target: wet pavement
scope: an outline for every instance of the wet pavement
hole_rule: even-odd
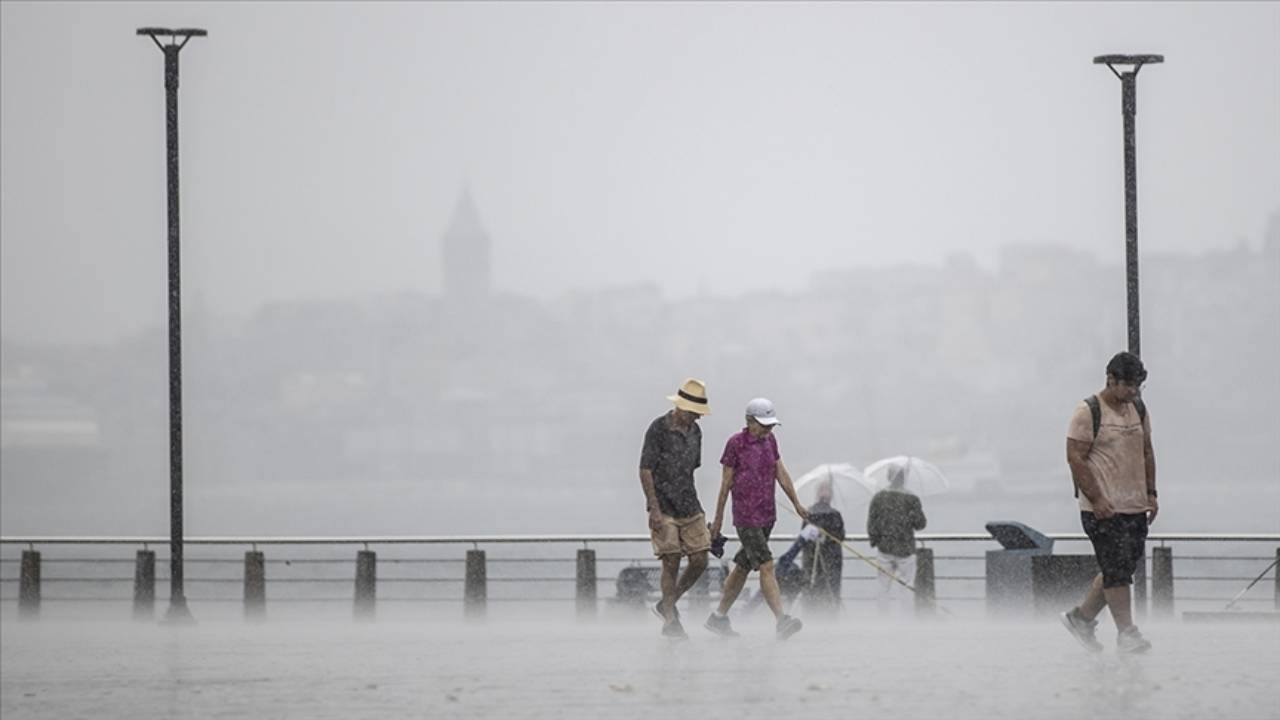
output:
[[[423,621],[404,608],[364,624],[334,611],[248,623],[233,616],[205,618],[189,628],[105,619],[43,618],[21,622],[9,608],[0,619],[0,713],[5,719],[94,717],[137,718],[441,718],[753,717],[1016,718],[1280,718],[1280,624],[1149,623],[1145,630],[1156,647],[1148,656],[1118,657],[1109,620],[1101,626],[1106,652],[1089,656],[1053,620],[998,623],[952,618],[891,624],[867,617],[824,623],[814,620],[788,642],[777,642],[764,613],[738,619],[741,638],[713,637],[685,610],[690,639],[678,642],[659,637],[658,620],[642,614],[608,615],[590,622],[565,622],[558,613],[506,610],[479,624],[463,622],[460,613]]]

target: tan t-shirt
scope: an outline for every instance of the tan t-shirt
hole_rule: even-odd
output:
[[[1144,424],[1132,403],[1122,403],[1119,413],[1100,399],[1101,416],[1097,438],[1093,436],[1091,411],[1085,402],[1080,402],[1073,413],[1066,437],[1093,444],[1085,459],[1117,513],[1135,514],[1150,511],[1146,489],[1144,439]],[[1082,492],[1078,498],[1081,511],[1093,511],[1089,501]],[[1145,432],[1150,434],[1150,413],[1145,418]]]

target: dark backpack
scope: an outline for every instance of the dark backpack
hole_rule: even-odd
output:
[[[1095,440],[1100,429],[1101,417],[1100,401],[1096,395],[1091,395],[1084,399],[1090,410],[1092,421],[1092,431],[1093,437]],[[1141,423],[1145,424],[1147,412],[1145,405],[1142,399],[1138,398],[1133,401],[1134,406],[1137,411]],[[1075,485],[1074,490],[1075,497],[1079,498],[1079,488]]]

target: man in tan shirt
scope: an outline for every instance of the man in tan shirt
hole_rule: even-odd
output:
[[[1095,618],[1107,606],[1118,629],[1117,650],[1123,653],[1144,652],[1152,647],[1132,622],[1130,585],[1138,563],[1144,558],[1148,524],[1154,521],[1158,508],[1150,419],[1140,396],[1147,373],[1139,357],[1124,351],[1113,357],[1106,367],[1106,388],[1077,405],[1067,432],[1067,460],[1078,491],[1081,522],[1092,543],[1101,570],[1080,605],[1061,615],[1062,622],[1083,646],[1095,652],[1103,648],[1094,636]]]

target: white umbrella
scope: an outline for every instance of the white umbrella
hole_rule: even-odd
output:
[[[941,494],[949,491],[949,482],[939,468],[931,463],[913,456],[895,456],[880,460],[866,467],[863,472],[862,487],[874,493],[891,488],[890,478],[899,470],[904,474],[902,491],[921,496]]]
[[[821,464],[793,481],[798,496],[802,504],[807,507],[813,505],[817,500],[819,488],[829,482],[832,490],[832,505],[838,509],[850,509],[855,498],[861,494],[856,488],[860,488],[863,479],[861,471],[850,463]]]

